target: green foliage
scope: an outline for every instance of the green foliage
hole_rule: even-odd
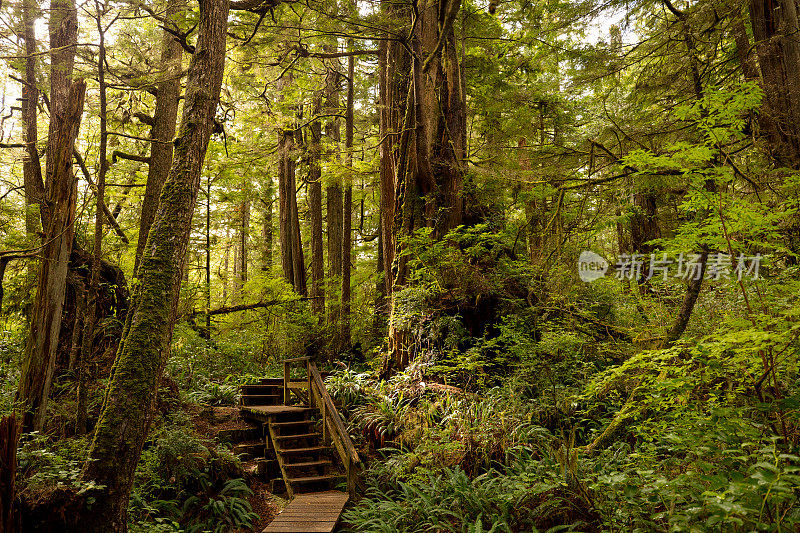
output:
[[[166,424],[154,432],[137,468],[136,481],[129,505],[129,521],[138,531],[176,531],[198,533],[206,531],[221,532],[233,531],[243,527],[250,527],[257,518],[246,498],[253,493],[240,477],[242,469],[237,458],[229,450],[207,445],[186,426],[179,422],[171,424]]]
[[[83,438],[66,439],[53,442],[47,436],[34,432],[21,436],[17,457],[18,461],[17,474],[17,490],[23,498],[60,486],[72,488],[81,493],[100,487],[91,481],[87,482],[80,479],[83,461],[87,455],[88,445],[87,439]]]
[[[0,332],[0,416],[4,416],[10,413],[13,409],[14,396],[20,373],[20,363],[24,345],[23,328],[15,328],[10,330]]]
[[[233,405],[237,402],[239,395],[238,384],[231,378],[234,376],[228,375],[222,383],[206,381],[199,385],[197,389],[189,392],[186,396],[193,402],[206,404],[214,406],[225,405]]]

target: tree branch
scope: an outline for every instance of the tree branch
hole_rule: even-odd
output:
[[[117,221],[110,211],[105,203],[101,198],[97,197],[98,203],[109,223],[114,229],[117,234],[125,244],[129,244],[129,240]],[[85,178],[95,192],[96,190],[96,186],[92,179],[84,160],[77,149],[73,148],[73,154]]]
[[[112,162],[116,163],[118,159],[122,159],[140,162],[145,163],[150,163],[150,157],[131,154],[126,153],[121,151],[115,150],[112,154]]]

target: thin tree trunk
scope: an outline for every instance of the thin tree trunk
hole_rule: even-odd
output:
[[[377,278],[374,308],[373,329],[375,337],[378,338],[382,333],[385,326],[386,312],[386,303],[387,297],[383,247],[383,238],[382,219],[379,217],[378,228],[378,240],[376,264],[376,268]]]
[[[19,425],[14,414],[0,419],[0,533],[15,533],[21,530],[19,522],[19,515],[15,510],[16,492],[15,482],[17,466],[17,453],[19,437]]]
[[[144,199],[142,204],[139,233],[134,268],[134,274],[138,271],[148,234],[158,208],[159,198],[165,181],[170,170],[173,154],[173,140],[175,136],[179,98],[181,87],[182,56],[183,50],[180,44],[171,33],[164,30],[162,35],[161,64],[164,69],[161,79],[157,86],[156,104],[151,131],[150,161]],[[174,21],[186,8],[186,0],[168,0],[165,17]]]
[[[343,213],[341,298],[342,298],[340,338],[341,347],[348,348],[351,343],[350,322],[351,300],[352,232],[352,185],[353,167],[354,115],[354,56],[348,56],[348,75],[347,86],[345,142],[345,164],[347,175],[347,182],[344,188]],[[352,39],[348,44],[349,49],[353,48]]]
[[[206,340],[210,340],[211,336],[211,291],[212,289],[211,282],[211,191],[212,179],[208,176],[206,186],[206,216],[205,263],[205,293],[204,328],[201,336]]]
[[[225,306],[228,302],[228,284],[230,269],[230,241],[229,228],[226,228],[225,248],[222,271],[223,275],[223,288],[222,301]]]
[[[311,224],[311,271],[312,281],[310,295],[312,299],[311,303],[313,312],[320,317],[320,321],[324,323],[325,311],[323,231],[322,192],[322,181],[320,161],[321,155],[321,125],[318,119],[310,124],[309,163],[308,193]],[[321,95],[317,93],[314,97],[314,115],[320,114],[322,110]]]
[[[199,28],[196,48],[189,69],[184,109],[172,166],[162,192],[159,209],[151,229],[138,273],[139,281],[98,424],[82,477],[104,487],[93,494],[97,501],[81,515],[81,529],[88,533],[125,532],[127,524],[127,507],[135,471],[150,424],[160,381],[168,356],[176,314],[182,274],[200,182],[201,169],[212,130],[224,70],[229,0],[202,0],[200,4]]]
[[[23,133],[23,141],[26,146],[26,154],[23,164],[23,172],[26,203],[26,231],[29,235],[38,232],[41,227],[40,205],[44,199],[44,187],[41,171],[41,167],[37,147],[38,138],[37,117],[37,105],[39,98],[39,92],[36,82],[36,49],[35,22],[37,17],[38,7],[36,0],[22,0],[22,32],[25,48],[25,68],[24,77],[25,81],[22,86],[22,96],[21,109]]]
[[[340,289],[342,273],[343,227],[343,194],[341,182],[339,176],[333,173],[327,177],[326,197],[327,227],[328,274],[333,290],[328,295],[328,323],[332,337],[331,341],[332,355],[340,349],[341,298]],[[335,115],[341,113],[340,92],[341,75],[339,58],[330,59],[328,64],[325,85],[325,114]],[[331,144],[331,159],[338,161],[341,137],[340,126],[340,120],[337,116],[333,116],[326,125],[326,136]],[[335,47],[330,45],[324,45],[324,52],[335,52]]]
[[[279,194],[279,233],[281,253],[281,262],[284,278],[297,291],[295,268],[296,262],[294,255],[297,250],[294,241],[294,214],[296,210],[296,202],[294,144],[295,139],[293,126],[284,125],[279,133],[279,144],[278,148],[279,162],[278,166]],[[282,93],[293,81],[291,73],[287,73],[279,80],[278,88]]]
[[[263,242],[261,266],[262,271],[268,272],[272,271],[273,261],[274,235],[273,222],[273,192],[271,178],[267,190],[267,194],[266,198],[262,200],[264,207],[262,225],[262,234]]]
[[[108,167],[107,150],[108,142],[107,119],[107,89],[105,79],[106,50],[105,43],[105,30],[102,21],[102,17],[105,13],[100,10],[100,4],[96,1],[96,22],[99,36],[98,73],[100,100],[100,127],[99,170],[96,182],[97,203],[96,207],[93,252],[93,259],[91,268],[90,281],[87,297],[87,307],[88,315],[85,319],[80,356],[77,367],[78,373],[78,382],[76,416],[76,434],[86,434],[87,426],[87,377],[93,342],[98,311],[99,281],[102,257],[103,213],[101,206],[105,201],[105,186]]]
[[[238,222],[235,234],[236,236],[235,258],[234,263],[233,296],[234,304],[241,303],[243,290],[247,277],[248,242],[250,219],[250,202],[246,198],[238,207]],[[246,189],[243,184],[242,190]]]
[[[308,295],[304,256],[302,245],[297,197],[296,176],[296,168],[293,162],[291,166],[291,171],[287,177],[287,186],[289,194],[289,202],[291,221],[291,240],[293,268],[293,283],[295,291],[300,295],[304,297]]]
[[[689,323],[694,308],[702,287],[703,279],[705,275],[709,252],[708,247],[704,245],[701,250],[700,259],[700,273],[693,279],[689,280],[686,293],[680,309],[674,322],[667,333],[664,343],[666,347],[672,346],[684,333]]]

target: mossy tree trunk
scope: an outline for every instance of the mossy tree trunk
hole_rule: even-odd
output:
[[[97,501],[80,516],[81,532],[125,532],[127,522],[127,506],[135,471],[150,424],[161,376],[168,357],[193,214],[200,185],[201,169],[212,130],[224,69],[227,21],[229,0],[201,0],[200,5],[199,30],[196,48],[189,68],[184,109],[171,168],[160,198],[159,206],[143,252],[133,304],[128,315],[126,326],[82,478],[104,486],[94,494]]]
[[[149,231],[155,217],[162,188],[170,170],[173,154],[173,139],[175,135],[181,84],[182,56],[183,52],[181,45],[172,34],[164,29],[161,47],[161,64],[163,68],[157,88],[156,103],[151,131],[151,141],[148,174],[140,219],[139,238],[135,258],[134,275],[139,267]],[[165,14],[166,20],[175,21],[186,8],[186,0],[168,0]]]
[[[400,132],[394,172],[394,204],[391,225],[384,229],[384,237],[390,234],[394,240],[391,294],[401,291],[407,283],[407,265],[402,252],[402,239],[422,227],[431,227],[433,238],[441,238],[450,230],[461,224],[463,211],[463,165],[466,142],[466,107],[462,73],[455,39],[454,22],[461,6],[460,0],[440,0],[427,3],[417,2],[418,15],[408,46],[412,53],[407,78],[408,90],[402,129],[391,129]],[[409,333],[398,326],[397,308],[393,304],[389,324],[389,343],[384,372],[392,365],[403,369],[413,356],[409,351]],[[386,68],[392,70],[391,63],[402,63],[406,52],[388,49]],[[399,86],[381,92],[382,96],[396,101],[400,94]],[[385,101],[384,106],[390,112],[393,101]],[[390,185],[386,182],[381,189],[387,193]],[[404,78],[394,78],[401,86]],[[382,150],[382,156],[391,154]]]

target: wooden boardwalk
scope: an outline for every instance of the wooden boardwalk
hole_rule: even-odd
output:
[[[331,533],[337,525],[340,515],[349,497],[347,493],[335,491],[327,491],[314,493],[298,494],[282,512],[264,529],[262,533]]]
[[[265,441],[255,445],[263,455],[263,474],[273,481],[273,492],[285,490],[292,501],[263,531],[263,533],[332,533],[349,498],[355,492],[357,472],[363,467],[357,450],[316,366],[308,357],[284,360],[283,378],[266,378],[241,386],[240,413],[241,417],[260,426]],[[290,372],[292,363],[304,367],[306,379],[292,380]],[[338,480],[346,480],[347,492],[331,490]]]

